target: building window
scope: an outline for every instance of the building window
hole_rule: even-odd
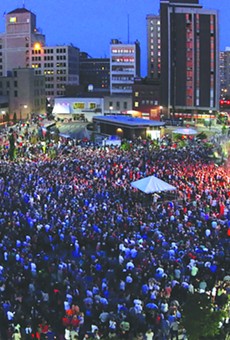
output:
[[[124,109],[127,109],[127,103],[126,100],[123,104]]]
[[[137,100],[134,104],[134,107],[137,107],[135,108],[139,107],[139,102]]]
[[[135,92],[135,97],[138,97],[139,96],[139,92]]]
[[[18,91],[14,91],[14,97],[18,97]]]

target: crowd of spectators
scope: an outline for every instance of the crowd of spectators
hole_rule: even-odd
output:
[[[0,175],[0,330],[2,339],[118,339],[178,339],[184,304],[188,295],[196,292],[209,294],[217,308],[222,308],[229,293],[229,281],[224,280],[229,273],[230,188],[229,177],[225,168],[208,161],[205,148],[201,145],[197,147],[171,148],[170,144],[154,149],[143,141],[134,141],[128,151],[110,147],[78,146],[75,142],[51,144],[47,148],[41,143],[31,144],[22,139],[17,157],[12,161],[7,156],[7,148],[1,148]],[[157,196],[144,194],[132,188],[130,182],[152,174],[176,187],[177,191],[173,198],[167,198],[161,192]],[[181,337],[186,339],[186,334],[182,332]]]

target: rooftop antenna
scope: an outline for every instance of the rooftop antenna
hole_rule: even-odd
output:
[[[23,0],[23,8],[25,8],[25,0]]]
[[[128,40],[128,44],[130,41],[130,30],[129,17],[129,13],[127,16],[127,25],[128,25],[127,30]]]

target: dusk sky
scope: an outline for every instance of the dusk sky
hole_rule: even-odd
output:
[[[93,57],[109,57],[109,44],[111,39],[115,38],[119,39],[123,42],[127,42],[128,38],[128,17],[129,19],[129,41],[133,43],[136,39],[140,41],[141,47],[141,60],[142,76],[146,76],[146,48],[146,14],[158,14],[160,5],[160,0],[24,0],[2,0],[0,3],[0,32],[5,32],[5,23],[4,14],[23,6],[24,2],[26,8],[36,14],[37,18],[37,26],[46,36],[46,41],[47,45],[69,44],[71,43],[82,51],[88,52]],[[210,9],[218,9],[220,22],[220,49],[224,50],[226,46],[230,46],[230,11],[229,0],[200,0],[200,4],[205,8]]]

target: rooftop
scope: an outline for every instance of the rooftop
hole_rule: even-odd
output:
[[[23,7],[22,8],[18,8],[12,11],[8,12],[8,14],[24,13],[32,13],[30,11]]]
[[[97,116],[93,117],[93,119],[98,121],[98,120],[110,123],[115,123],[123,125],[127,125],[135,127],[136,126],[140,127],[144,126],[147,127],[151,127],[164,126],[165,124],[164,122],[152,120],[148,120],[141,118],[136,118],[128,116],[118,115],[112,115],[110,116]]]

